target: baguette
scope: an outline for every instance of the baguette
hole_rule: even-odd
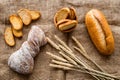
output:
[[[105,17],[102,12],[96,9],[93,9],[91,10],[86,14],[85,21],[86,26],[89,34],[91,38],[91,39],[98,50],[98,51],[104,55],[111,55],[113,53],[114,49],[114,40],[111,30]]]

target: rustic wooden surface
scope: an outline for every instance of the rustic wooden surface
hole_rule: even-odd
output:
[[[74,36],[80,40],[88,53],[88,55],[102,67],[106,72],[119,76],[120,74],[120,27],[120,0],[25,0],[0,0],[0,80],[94,80],[92,79],[94,78],[89,75],[78,72],[70,71],[64,71],[56,69],[51,68],[47,65],[50,63],[51,59],[48,55],[45,54],[47,50],[56,54],[58,52],[48,44],[46,46],[42,47],[40,53],[39,51],[39,55],[35,58],[35,64],[33,73],[30,75],[21,75],[14,72],[10,69],[9,68],[7,64],[7,61],[10,55],[15,51],[20,48],[21,45],[27,38],[28,33],[32,25],[40,25],[40,29],[41,27],[47,36],[53,39],[53,34],[55,34],[58,36],[70,46],[74,44],[70,36]],[[100,55],[91,41],[85,26],[84,19],[86,12],[93,8],[96,8],[102,11],[105,15],[112,30],[115,40],[115,49],[114,54],[108,57],[107,57]],[[28,26],[24,26],[23,33],[24,34],[22,38],[21,39],[15,38],[16,42],[16,46],[15,47],[11,47],[7,46],[4,40],[4,31],[5,27],[10,25],[8,21],[8,18],[10,14],[17,13],[15,12],[21,8],[26,8],[35,10],[39,10],[41,12],[42,16],[39,20],[33,22]],[[70,7],[70,6],[74,7],[76,9],[79,23],[77,27],[73,32],[69,33],[63,33],[59,31],[54,27],[53,18],[56,11],[63,7]],[[74,52],[80,57],[82,56],[78,52]],[[89,65],[93,66],[90,62]]]

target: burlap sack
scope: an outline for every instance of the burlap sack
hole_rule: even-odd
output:
[[[49,45],[48,44],[41,48],[39,54],[35,59],[35,64],[33,73],[29,75],[22,75],[15,72],[10,69],[9,68],[7,64],[9,56],[15,51],[20,48],[21,45],[27,38],[28,33],[32,25],[39,25],[41,29],[45,32],[46,36],[50,37],[53,41],[53,35],[55,34],[58,36],[70,46],[75,45],[71,38],[71,36],[75,36],[82,44],[88,53],[89,56],[97,63],[107,72],[114,75],[119,76],[120,74],[120,57],[120,30],[120,9],[120,0],[25,0],[0,0],[0,40],[0,80],[93,80],[94,78],[87,74],[79,73],[81,72],[69,71],[65,71],[57,69],[54,69],[48,66],[51,60],[51,57],[46,54],[46,50],[54,53],[58,53],[56,50]],[[115,49],[114,54],[108,57],[106,57],[102,55],[100,55],[96,48],[91,41],[86,28],[84,20],[86,12],[93,8],[96,8],[102,11],[106,17],[111,28],[114,36],[115,42]],[[26,8],[35,10],[39,10],[41,12],[42,16],[39,20],[35,21],[32,22],[29,26],[25,26],[23,30],[23,36],[21,39],[15,38],[16,42],[16,46],[15,47],[11,47],[7,46],[4,40],[4,31],[5,27],[10,25],[8,21],[8,19],[9,15],[17,12],[20,8]],[[63,7],[70,7],[70,6],[74,7],[76,9],[79,23],[77,27],[73,32],[69,33],[63,33],[59,31],[54,27],[53,18],[56,11]],[[75,52],[75,54],[82,58],[84,61],[84,59],[79,53]],[[90,62],[86,61],[90,66],[95,67]]]

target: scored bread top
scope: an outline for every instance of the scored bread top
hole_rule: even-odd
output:
[[[96,9],[94,9],[93,12],[95,17],[97,17],[99,22],[102,26],[102,28],[104,32],[106,39],[105,37],[106,41],[106,46],[109,53],[112,53],[114,49],[114,40],[112,32],[108,23],[105,17],[102,12]]]
[[[88,31],[93,42],[100,52],[106,55],[108,55],[112,53],[114,49],[114,41],[112,33],[108,24],[103,14],[99,11],[95,9],[93,9],[87,13],[86,16],[86,23],[88,30]]]

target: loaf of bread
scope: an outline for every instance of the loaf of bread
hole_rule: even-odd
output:
[[[109,55],[113,53],[114,49],[114,39],[112,33],[112,32],[105,17],[102,12],[96,9],[93,9],[91,10],[86,14],[85,21],[87,29],[91,38],[91,39],[99,51],[101,53],[105,55]]]
[[[8,66],[13,70],[19,73],[24,74],[28,74],[32,73],[34,65],[34,57],[39,53],[40,49],[40,47],[46,44],[47,42],[44,32],[37,26],[33,26],[28,35],[28,37],[27,41],[24,42],[21,47],[10,56],[8,60]]]

